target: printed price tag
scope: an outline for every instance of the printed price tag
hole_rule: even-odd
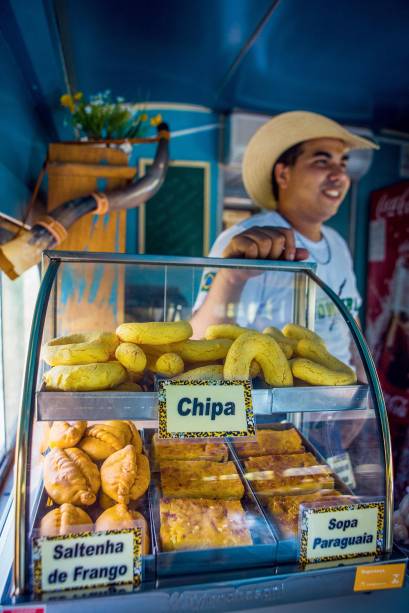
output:
[[[340,478],[345,484],[354,489],[356,485],[356,483],[349,454],[348,452],[344,452],[335,456],[331,456],[326,460],[328,464],[332,469]]]
[[[71,590],[82,588],[103,587],[109,585],[120,585],[131,584],[136,586],[141,582],[142,557],[142,527],[130,529],[95,532],[85,532],[77,535],[33,538],[34,589],[36,593]]]
[[[251,387],[249,381],[186,381],[168,380],[159,382],[159,425],[158,432],[159,438],[188,438],[211,437],[246,437],[255,435],[254,417],[252,403]]]
[[[396,564],[389,564],[369,566],[362,566],[357,568],[356,571],[354,586],[354,591],[368,591],[384,589],[391,589],[400,588],[403,586],[406,566],[405,563],[398,563]]]
[[[384,502],[372,502],[370,503],[354,503],[340,506],[300,507],[300,562],[303,566],[313,563],[319,563],[332,560],[340,560],[375,555],[379,555],[382,551],[384,524]]]

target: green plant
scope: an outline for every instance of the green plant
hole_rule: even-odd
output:
[[[160,114],[150,118],[148,113],[140,109],[136,110],[120,96],[113,100],[110,90],[86,98],[82,92],[78,92],[72,95],[64,94],[60,99],[61,105],[70,111],[70,121],[78,137],[92,140],[97,139],[131,139],[145,136],[151,126],[157,126],[162,120]]]

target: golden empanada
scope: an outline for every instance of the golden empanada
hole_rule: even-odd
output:
[[[133,445],[127,445],[127,446],[108,457],[101,467],[101,483],[103,492],[119,503],[128,504],[130,500],[135,500],[142,496],[146,491],[149,485],[150,479],[150,471],[148,459],[143,455],[138,453]]]
[[[96,495],[100,487],[100,477],[98,469],[85,452],[76,448],[69,448],[65,449],[53,448],[44,459],[44,485],[47,492],[54,501],[59,504],[68,503],[88,506],[93,504],[96,499]]]
[[[127,508],[126,504],[116,504],[103,512],[96,520],[95,529],[98,531],[112,530],[127,529],[131,529],[135,527],[135,521],[137,521],[139,526],[143,528],[142,551],[143,555],[149,552],[150,543],[148,525],[142,514],[136,511]]]
[[[117,504],[117,502],[111,498],[111,497],[104,493],[102,489],[101,489],[98,496],[98,503],[100,507],[104,510],[106,510],[113,506]]]
[[[86,429],[87,425],[87,421],[76,421],[72,422],[64,421],[54,421],[50,429],[48,440],[50,448],[58,447],[59,448],[67,448],[76,446],[82,437]]]
[[[93,528],[93,522],[89,515],[83,510],[69,503],[65,503],[46,514],[42,519],[40,525],[40,532],[41,536],[53,536],[73,534],[90,530]]]
[[[142,450],[142,442],[138,432],[134,425],[131,421],[118,421],[112,421],[100,422],[87,428],[84,436],[79,445],[94,461],[100,461],[104,460],[117,451],[129,444],[133,444],[139,454]]]

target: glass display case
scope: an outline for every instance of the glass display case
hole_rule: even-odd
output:
[[[140,528],[138,581],[119,582],[108,575],[105,588],[110,592],[131,591],[127,598],[153,598],[164,590],[177,590],[193,584],[213,589],[222,580],[235,586],[282,574],[305,578],[311,572],[319,572],[319,565],[303,563],[302,544],[307,510],[348,508],[352,505],[378,505],[383,519],[377,526],[377,545],[363,560],[375,564],[398,559],[392,544],[392,476],[390,439],[384,403],[373,362],[361,332],[343,302],[314,275],[314,264],[304,263],[59,252],[47,252],[44,259],[44,274],[33,322],[22,398],[16,463],[15,548],[10,600],[47,598],[54,588],[39,587],[38,540],[56,537],[64,538],[80,533],[91,535],[123,529]],[[250,384],[255,430],[246,437],[209,433],[209,437],[188,438],[178,431],[165,440],[158,436],[158,408],[160,395],[170,381],[179,385],[190,383],[209,389],[216,382],[237,381]],[[88,358],[101,340],[101,331],[111,332],[116,341],[105,356]],[[128,344],[143,354],[142,366],[123,359],[117,348]],[[345,573],[348,556],[339,555],[325,565],[335,573]],[[121,373],[110,379],[92,379],[102,364]],[[87,359],[72,351],[86,340]],[[357,566],[356,553],[349,556],[350,568]],[[78,587],[89,588],[89,581],[78,579]],[[64,515],[73,507],[75,516],[71,521]],[[71,598],[73,593],[62,589],[60,597]],[[118,506],[127,520],[114,515]],[[111,509],[108,523],[100,518]],[[168,322],[169,327],[150,326]]]

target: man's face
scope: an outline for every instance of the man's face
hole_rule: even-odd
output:
[[[293,166],[277,165],[275,172],[280,189],[280,203],[279,210],[285,215],[289,213],[295,213],[310,223],[323,223],[336,213],[350,186],[350,180],[346,173],[346,167],[348,158],[346,145],[342,141],[331,138],[307,140],[302,146],[302,152]]]

